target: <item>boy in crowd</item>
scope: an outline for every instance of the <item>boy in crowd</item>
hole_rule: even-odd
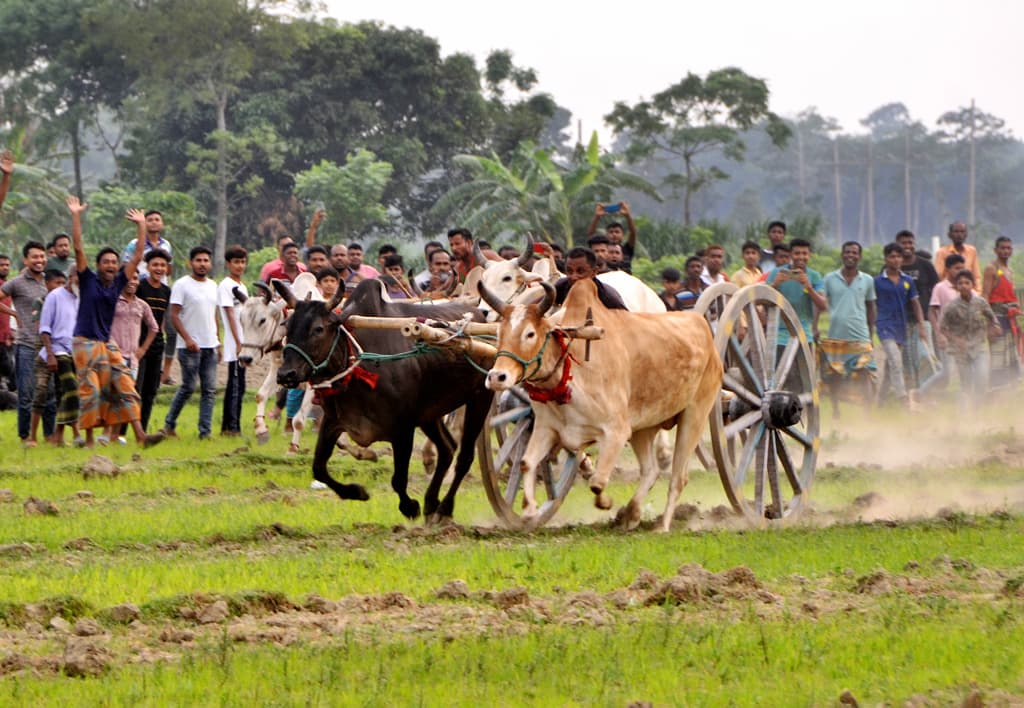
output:
[[[116,344],[120,350],[126,366],[130,370],[138,391],[137,377],[140,358],[146,355],[156,336],[157,324],[150,307],[145,301],[137,297],[138,277],[137,272],[129,279],[121,293],[116,306],[110,334],[112,342]],[[105,442],[116,439],[122,444],[127,444],[125,439],[126,425],[112,426],[107,429]],[[142,336],[143,326],[146,330],[146,334]]]
[[[403,257],[396,253],[391,253],[384,258],[383,265],[384,274],[390,279],[384,280],[388,295],[393,299],[413,299],[414,295],[405,281]]]
[[[322,269],[316,274],[317,286],[321,293],[325,301],[330,302],[337,293],[340,286],[340,278],[338,273],[333,267],[329,266]]]
[[[927,332],[916,286],[912,278],[901,271],[903,250],[898,243],[890,243],[884,247],[885,267],[882,273],[874,279],[877,302],[877,315],[876,328],[886,362],[886,373],[894,396],[904,405],[912,408],[916,403],[916,395],[912,398],[905,383],[903,363],[903,350],[907,341],[911,322],[916,323],[919,337],[925,340]]]
[[[939,328],[948,343],[948,348],[957,365],[960,376],[962,394],[969,404],[976,406],[982,402],[988,387],[988,337],[998,337],[1003,332],[988,302],[975,292],[976,285],[974,273],[966,267],[956,275],[956,289],[959,296],[943,309]]]
[[[225,253],[227,274],[218,287],[218,302],[223,332],[223,353],[222,360],[228,364],[228,375],[224,394],[221,436],[235,437],[241,434],[240,422],[245,390],[245,368],[239,365],[238,356],[241,346],[241,325],[240,321],[241,305],[249,293],[242,279],[247,266],[247,252],[242,246],[231,246]],[[320,269],[318,275],[328,270],[333,270],[328,265]],[[243,297],[236,296],[236,291]]]
[[[57,401],[56,429],[48,441],[53,444],[62,444],[64,427],[70,424],[76,438],[78,414],[77,379],[72,353],[72,341],[78,306],[77,297],[72,290],[66,287],[68,281],[63,272],[56,268],[44,272],[44,279],[48,292],[42,304],[39,319],[39,335],[42,347],[35,362],[35,389],[30,426],[30,435],[25,445],[32,447],[37,444],[38,427],[48,400],[53,395]]]
[[[743,287],[758,282],[762,275],[762,271],[759,265],[761,257],[761,248],[755,241],[747,241],[742,246],[741,252],[744,265],[730,276],[730,280],[739,287]]]
[[[157,325],[154,338],[144,352],[137,352],[137,366],[136,387],[141,399],[141,411],[140,418],[143,429],[148,429],[153,404],[160,385],[165,348],[164,330],[171,289],[166,283],[166,276],[170,267],[171,255],[162,249],[156,248],[146,252],[143,260],[146,265],[147,275],[138,285],[136,292],[137,297],[148,305]],[[141,335],[140,345],[150,336],[147,328]]]

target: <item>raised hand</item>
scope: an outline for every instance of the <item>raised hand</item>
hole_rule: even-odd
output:
[[[66,199],[67,206],[72,215],[79,215],[88,209],[88,204],[81,202],[77,196],[69,195]]]
[[[606,213],[605,209],[605,205],[602,203],[597,203],[595,210],[595,216],[601,216]]]
[[[146,222],[145,212],[140,209],[128,209],[126,212],[126,219],[137,224],[145,224]]]
[[[0,171],[6,175],[10,175],[12,173],[14,166],[14,158],[12,153],[8,150],[5,150],[0,157]]]

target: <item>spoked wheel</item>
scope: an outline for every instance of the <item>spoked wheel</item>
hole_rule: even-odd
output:
[[[793,518],[800,510],[813,477],[819,444],[819,404],[813,356],[798,316],[785,298],[771,286],[756,284],[742,288],[734,294],[722,313],[714,339],[716,349],[724,364],[723,394],[717,401],[710,420],[713,452],[725,490],[732,506],[754,524]],[[741,322],[745,329],[741,339]]]
[[[703,315],[708,322],[714,334],[718,330],[718,323],[721,319],[725,309],[731,299],[739,289],[734,283],[725,282],[714,284],[703,291],[694,306],[693,311]],[[699,442],[695,451],[697,457],[705,470],[712,471],[714,463],[714,459],[711,453],[710,439],[705,435]]]
[[[580,465],[577,455],[558,450],[538,465],[536,490],[538,506],[538,514],[528,518],[522,517],[520,492],[522,485],[521,461],[527,447],[533,426],[533,414],[529,399],[523,390],[517,387],[496,397],[478,442],[478,454],[484,488],[494,511],[507,527],[515,530],[535,528],[543,525],[556,513],[571,488]]]

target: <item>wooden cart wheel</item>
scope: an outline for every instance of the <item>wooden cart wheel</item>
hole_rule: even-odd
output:
[[[714,334],[717,330],[718,322],[721,318],[726,306],[733,296],[740,289],[735,284],[728,282],[713,284],[702,292],[692,311],[699,313],[706,318]],[[710,439],[705,435],[698,444],[695,452],[698,459],[706,471],[713,471],[714,459],[711,453]]]
[[[545,459],[538,467],[539,480],[536,486],[538,514],[527,519],[522,516],[520,492],[522,481],[520,462],[526,449],[533,426],[533,414],[529,399],[522,389],[515,387],[505,394],[496,397],[478,441],[478,455],[484,488],[494,511],[507,527],[516,530],[536,528],[546,523],[557,511],[571,488],[580,464],[576,454],[559,451]]]
[[[723,394],[717,401],[710,420],[713,453],[726,493],[733,507],[753,523],[790,518],[799,512],[813,477],[819,444],[819,405],[814,358],[798,316],[780,292],[767,285],[757,284],[742,288],[731,297],[720,318],[714,340],[716,349],[724,364]],[[780,326],[791,335],[784,349],[778,346]],[[739,331],[742,318],[746,328],[741,340]]]

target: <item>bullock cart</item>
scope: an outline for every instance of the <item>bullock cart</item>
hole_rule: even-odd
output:
[[[740,288],[725,282],[706,289],[694,308],[706,317],[714,334],[714,347],[724,366],[723,386],[709,419],[708,433],[696,452],[705,469],[717,469],[731,507],[753,524],[779,523],[799,514],[812,481],[819,444],[819,404],[813,355],[796,313],[780,293],[766,285],[758,284]],[[519,503],[523,479],[519,466],[532,431],[533,415],[528,393],[518,386],[496,397],[477,446],[483,484],[492,508],[506,526],[516,529],[538,527],[554,517],[580,472],[587,473],[590,461],[566,450],[556,450],[539,466],[539,510],[528,518],[522,515]],[[401,329],[410,338],[431,346],[449,347],[487,369],[496,352],[491,339],[498,325],[482,323],[425,322],[411,318],[352,318],[349,323],[357,327],[383,327]],[[560,328],[571,336],[594,341],[591,346],[600,346],[601,329],[588,322]],[[789,332],[788,343],[779,345],[779,332]]]

